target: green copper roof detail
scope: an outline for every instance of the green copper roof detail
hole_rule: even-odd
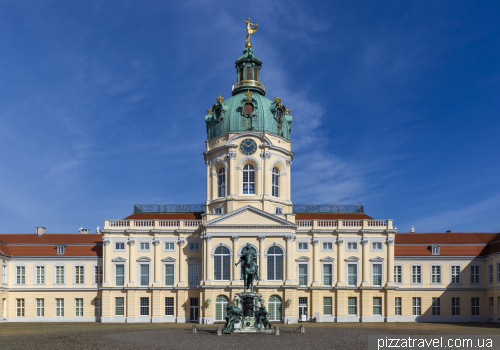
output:
[[[226,100],[220,96],[216,98],[217,102],[208,110],[205,118],[207,129],[207,139],[209,140],[217,136],[232,132],[242,132],[246,131],[267,132],[280,136],[290,141],[291,124],[293,118],[290,114],[290,110],[283,105],[281,98],[277,97],[272,100],[265,97],[265,87],[260,81],[260,71],[262,63],[258,57],[254,56],[254,50],[246,47],[243,51],[243,56],[239,57],[236,62],[237,78],[237,83],[233,85],[232,93],[232,97]]]

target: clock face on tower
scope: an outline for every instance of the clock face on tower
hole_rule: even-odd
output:
[[[240,147],[240,152],[246,155],[251,155],[255,153],[257,148],[257,145],[255,141],[251,139],[245,139],[241,142]]]

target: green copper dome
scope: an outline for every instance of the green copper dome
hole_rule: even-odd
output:
[[[226,100],[221,96],[217,97],[217,102],[207,111],[208,113],[205,117],[207,128],[207,139],[209,140],[217,136],[232,132],[242,132],[246,131],[263,132],[268,132],[290,140],[292,117],[289,110],[281,103],[281,98],[277,97],[272,100],[265,97],[265,87],[260,81],[260,71],[262,63],[254,54],[253,48],[244,48],[243,55],[236,62],[236,67],[238,75],[238,79],[237,83],[233,85],[232,94],[233,96]]]

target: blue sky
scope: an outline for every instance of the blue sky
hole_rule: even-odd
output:
[[[245,27],[240,18],[250,18],[260,26],[251,39],[256,54],[263,62],[261,78],[269,98],[280,95],[293,114],[292,137],[295,156],[292,168],[292,198],[295,203],[365,204],[366,212],[377,219],[393,218],[400,232],[408,232],[412,224],[418,232],[446,231],[499,231],[500,193],[500,98],[500,5],[499,1],[269,1],[188,1],[176,2],[154,1],[0,1],[0,165],[0,233],[34,233],[36,226],[45,226],[50,233],[76,232],[80,225],[93,231],[105,219],[120,219],[132,213],[134,203],[202,203],[205,199],[205,166],[202,155],[206,137],[204,114],[219,93],[228,98],[236,76],[234,62],[244,49]]]

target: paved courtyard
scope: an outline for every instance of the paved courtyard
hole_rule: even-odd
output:
[[[198,334],[192,334],[191,324],[107,324],[85,323],[81,324],[71,323],[5,323],[0,325],[0,349],[178,349],[253,349],[262,348],[273,349],[367,349],[367,335],[400,335],[477,334],[500,335],[500,324],[417,324],[413,323],[381,324],[340,324],[336,323],[304,324],[307,333],[301,335],[296,328],[289,325],[281,325],[282,334],[278,336],[270,335],[230,335],[216,336],[216,325],[198,325],[199,329]]]

